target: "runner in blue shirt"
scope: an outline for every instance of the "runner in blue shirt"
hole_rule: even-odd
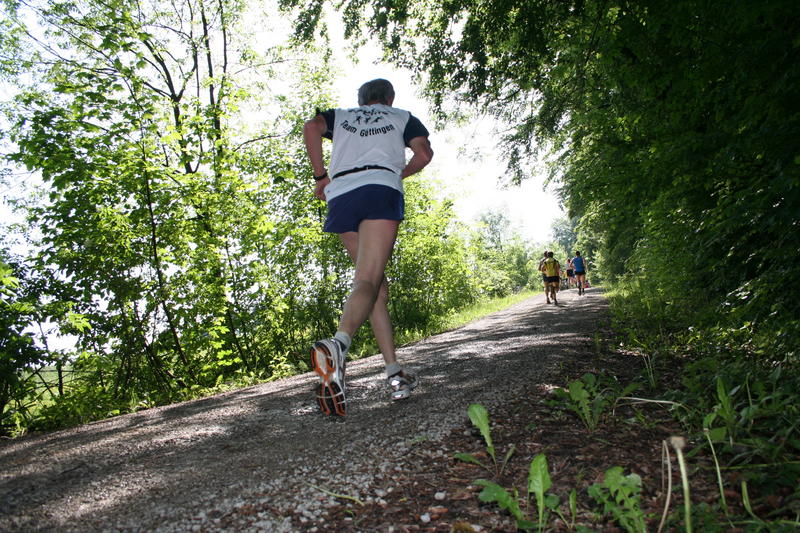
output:
[[[572,264],[574,271],[575,276],[578,284],[579,294],[580,295],[584,294],[585,290],[586,265],[584,259],[581,255],[580,251],[576,251],[575,254],[577,256],[572,259]]]

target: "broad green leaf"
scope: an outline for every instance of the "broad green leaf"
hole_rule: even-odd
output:
[[[475,464],[480,466],[485,467],[484,463],[483,463],[471,454],[467,453],[456,453],[453,458],[469,463]]]
[[[546,456],[543,454],[537,454],[531,462],[530,465],[528,479],[528,492],[536,495],[542,502],[545,493],[549,490],[552,484],[549,473]]]
[[[478,428],[486,443],[487,451],[494,461],[495,458],[495,452],[491,436],[491,432],[489,422],[489,415],[485,408],[479,404],[471,404],[468,408],[468,415],[473,424]]]
[[[521,510],[517,501],[506,489],[500,486],[495,483],[484,480],[476,480],[474,483],[485,488],[479,494],[479,499],[484,502],[496,502],[501,509],[509,511],[516,519],[520,520],[524,519],[524,515]]]
[[[727,435],[727,428],[723,427],[718,427],[709,430],[709,438],[714,442],[723,442]]]

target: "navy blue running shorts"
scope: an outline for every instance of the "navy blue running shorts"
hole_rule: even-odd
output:
[[[357,232],[362,220],[396,220],[400,221],[404,219],[404,198],[401,192],[393,188],[383,185],[368,184],[339,196],[328,202],[328,212],[323,231],[333,233]]]

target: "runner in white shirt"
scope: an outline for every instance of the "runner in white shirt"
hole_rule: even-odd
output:
[[[429,133],[418,119],[407,111],[393,107],[394,91],[390,81],[377,79],[363,84],[358,93],[359,107],[321,111],[304,125],[304,139],[316,182],[315,196],[328,202],[328,214],[323,230],[338,234],[355,265],[353,288],[346,302],[337,332],[333,338],[316,342],[311,349],[312,365],[321,379],[317,391],[317,401],[323,414],[344,416],[346,412],[345,379],[346,352],[356,331],[368,318],[385,361],[387,378],[393,400],[408,398],[417,381],[415,376],[403,370],[397,361],[388,309],[388,287],[384,272],[395,243],[398,227],[404,216],[403,179],[419,171],[429,163],[433,154],[428,138]],[[323,163],[322,138],[332,139],[333,145],[329,171]],[[407,146],[414,154],[406,163]]]

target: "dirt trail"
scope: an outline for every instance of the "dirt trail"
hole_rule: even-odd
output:
[[[338,502],[332,492],[363,503],[379,502],[392,489],[399,458],[409,468],[408,454],[415,442],[439,443],[455,430],[463,431],[467,404],[479,401],[490,409],[530,382],[546,383],[560,363],[590,349],[594,332],[606,318],[606,302],[599,289],[591,289],[581,298],[575,290],[561,292],[559,307],[545,305],[543,294],[460,328],[402,348],[399,359],[420,375],[421,383],[407,402],[389,402],[380,355],[348,364],[348,416],[342,420],[319,415],[311,392],[317,378],[311,373],[198,400],[135,413],[66,430],[0,443],[0,531],[266,531],[327,530],[321,516]],[[424,470],[433,462],[448,460],[443,452],[440,457],[421,457],[409,467]]]

